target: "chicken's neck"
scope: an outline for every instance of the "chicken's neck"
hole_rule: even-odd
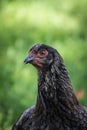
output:
[[[39,71],[38,92],[38,96],[37,101],[36,108],[42,109],[48,112],[50,112],[52,113],[53,110],[53,113],[57,111],[58,114],[58,111],[61,115],[61,112],[67,115],[68,114],[72,114],[69,112],[73,111],[75,106],[78,105],[78,102],[73,92],[72,88],[68,75],[67,71],[63,63],[59,66],[56,64],[59,64],[55,62],[49,69],[44,71],[45,70],[41,70]]]

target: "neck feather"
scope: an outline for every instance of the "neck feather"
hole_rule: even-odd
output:
[[[76,105],[78,105],[78,102],[73,92],[69,77],[66,69],[64,64],[63,63],[62,61],[58,67],[58,61],[55,61],[48,70],[39,70],[38,75],[39,75],[38,84],[38,95],[36,107],[38,110],[38,108],[42,110],[48,111],[49,112],[56,111],[60,113],[62,112],[67,113],[71,112],[75,106]],[[66,110],[68,111],[65,111]]]

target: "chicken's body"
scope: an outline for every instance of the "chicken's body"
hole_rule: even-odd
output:
[[[48,46],[39,44],[40,45],[36,45],[30,50],[29,55],[25,60],[25,63],[31,62],[37,69],[38,71],[38,91],[37,102],[35,106],[25,111],[19,119],[17,123],[14,125],[12,130],[87,130],[87,109],[82,106],[79,104],[73,91],[72,88],[68,74],[62,59],[58,52],[54,49]]]

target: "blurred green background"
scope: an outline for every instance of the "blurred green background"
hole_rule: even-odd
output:
[[[0,130],[10,130],[13,124],[17,119],[20,114],[27,108],[35,104],[37,95],[37,71],[33,66],[29,65],[24,66],[23,61],[28,53],[29,48],[36,43],[44,43],[52,46],[57,49],[62,56],[64,60],[69,73],[72,84],[75,92],[81,104],[87,106],[87,68],[87,0],[81,0],[83,1],[75,0],[54,0],[56,1],[50,0],[43,0],[45,1],[39,0],[0,0]]]

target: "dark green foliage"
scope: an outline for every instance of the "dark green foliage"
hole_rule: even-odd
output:
[[[70,1],[68,0],[64,1],[58,0],[54,1],[50,0],[46,0],[42,1],[40,0],[34,1],[36,0],[28,1],[30,0],[25,1],[21,0],[1,0],[0,3],[0,130],[9,130],[12,124],[23,111],[26,108],[34,104],[36,97],[37,89],[36,84],[37,78],[34,71],[36,71],[31,65],[24,66],[23,61],[28,51],[32,44],[39,42],[44,43],[51,45],[59,51],[63,58],[69,72],[71,81],[73,85],[75,91],[81,89],[84,91],[84,95],[80,102],[82,104],[87,106],[87,100],[86,102],[87,95],[86,90],[87,92],[87,74],[86,70],[87,66],[87,4],[86,0],[81,1],[75,0]]]

